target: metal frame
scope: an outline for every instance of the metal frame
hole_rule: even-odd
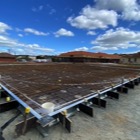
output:
[[[98,97],[99,95],[103,95],[107,92],[115,89],[118,87],[122,86],[126,84],[139,78],[140,78],[140,77],[138,77],[130,80],[128,80],[126,81],[113,87],[110,87],[105,90],[101,91],[98,93],[97,92],[93,93],[92,93],[89,95],[82,97],[82,99],[80,99],[77,101],[61,108],[62,109],[59,109],[53,112],[48,114],[49,115],[42,116],[35,111],[35,110],[31,108],[31,114],[33,114],[38,120],[42,120],[48,117],[48,116],[52,116],[51,117],[61,112],[71,108],[78,105],[79,104],[83,103],[85,100],[86,97],[86,100],[89,100],[95,97]],[[25,108],[29,106],[24,102],[12,92],[3,85],[0,83],[0,86],[18,102],[24,107],[25,107]]]
[[[108,89],[104,90],[99,93],[91,93],[90,95],[86,96],[82,99],[74,103],[64,107],[49,114],[47,115],[52,116],[53,116],[57,114],[58,114],[58,113],[73,107],[84,102],[86,97],[87,100],[93,99],[91,98],[98,97],[100,93],[100,95],[102,95],[111,90],[113,90],[117,88],[118,87],[125,85],[125,84],[131,82],[129,81],[133,81],[139,78],[140,78],[140,77],[138,77],[130,80],[128,80],[126,81],[113,87],[109,87]]]
[[[18,97],[12,92],[3,85],[0,83],[0,86],[11,96],[24,107],[27,108],[25,107],[29,107],[29,106]],[[41,115],[36,112],[36,111],[31,108],[30,108],[30,112],[38,119],[40,120],[42,117]]]

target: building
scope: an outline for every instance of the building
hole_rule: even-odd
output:
[[[16,57],[15,56],[8,53],[0,53],[0,63],[3,62],[16,62]]]
[[[109,54],[98,52],[100,53],[96,53],[81,51],[72,51],[74,52],[69,52],[60,54],[58,57],[58,61],[61,62],[94,62],[109,63],[119,63],[120,61],[121,56]]]
[[[36,56],[24,55],[16,55],[16,58],[18,62],[32,62],[36,60]]]
[[[132,54],[126,54],[122,55],[121,59],[121,63],[126,64],[140,64],[140,52]]]
[[[36,58],[35,62],[45,62],[43,63],[48,62],[52,62],[52,60],[53,56],[43,55],[38,55],[40,56],[36,56]]]

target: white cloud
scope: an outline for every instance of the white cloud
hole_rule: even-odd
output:
[[[16,40],[9,38],[10,37],[0,35],[0,43],[1,51],[5,46],[5,48],[9,48],[13,50],[15,52],[13,53],[20,54],[32,54],[30,55],[35,54],[33,55],[40,54],[45,54],[49,53],[49,54],[51,53],[52,55],[55,51],[54,49],[48,48],[41,46],[38,44],[29,44],[21,43]]]
[[[53,33],[55,34],[55,37],[66,36],[70,37],[74,36],[74,33],[63,28],[59,29],[57,32]]]
[[[97,34],[93,31],[89,31],[88,30],[87,35],[95,35]]]
[[[107,48],[99,46],[95,46],[93,47],[90,48],[97,51],[103,51],[107,50]]]
[[[17,41],[12,39],[5,36],[0,35],[0,46],[4,47],[2,46],[10,47],[14,47],[15,45],[15,47],[19,46],[23,46],[23,44],[22,43],[18,43]]]
[[[91,49],[96,51],[100,51],[113,50],[118,50],[118,48],[117,47],[113,47],[109,48],[100,46],[93,46],[95,47],[91,47]]]
[[[34,12],[38,12],[42,10],[43,10],[44,6],[42,5],[41,5],[37,7],[33,7],[31,10]]]
[[[23,37],[23,34],[18,34],[19,37]]]
[[[87,30],[102,28],[100,29],[104,29],[106,28],[110,25],[115,26],[117,25],[117,13],[115,11],[111,10],[103,10],[105,9],[99,10],[88,5],[89,6],[84,7],[80,13],[79,16],[75,17],[69,17],[67,20],[67,22],[71,24],[71,26],[76,27],[82,29],[89,29]]]
[[[24,45],[29,49],[37,50],[41,51],[44,51],[48,53],[49,52],[54,52],[56,50],[44,47],[42,47],[38,44],[26,44],[28,45]]]
[[[82,47],[80,48],[76,48],[75,51],[86,51],[90,50],[86,47]]]
[[[13,29],[8,25],[2,22],[0,22],[0,34],[6,34],[7,32],[5,31],[10,30]]]
[[[124,20],[130,20],[139,21],[140,19],[140,6],[137,1],[138,0],[96,0],[96,8],[101,9],[108,9],[115,10],[119,12],[121,12],[120,15]]]
[[[140,10],[136,9],[138,10],[132,9],[134,10],[128,9],[124,11],[122,15],[122,18],[126,20],[130,20],[139,21],[140,19]]]
[[[56,11],[56,10],[52,8],[49,13],[51,15],[57,12]]]
[[[35,29],[30,28],[26,28],[25,27],[24,32],[36,35],[41,36],[47,36],[49,34],[47,33],[46,33],[39,31]]]
[[[15,28],[15,31],[18,32],[22,32],[22,29],[18,28]]]
[[[43,10],[43,7],[45,6],[41,5],[40,5],[38,9],[41,10]]]
[[[124,11],[124,10],[129,8],[130,7],[135,7],[136,5],[136,0],[95,0],[96,2],[96,8],[101,9],[109,9],[119,11]]]
[[[137,47],[135,48],[139,47],[140,43],[140,32],[133,31],[128,29],[122,28],[118,28],[115,30],[111,30],[113,29],[106,31],[106,33],[97,37],[96,40],[91,42],[94,46],[95,47],[92,47],[92,49],[101,50],[99,49],[104,50],[102,49],[107,50],[111,50],[126,49],[132,47]]]

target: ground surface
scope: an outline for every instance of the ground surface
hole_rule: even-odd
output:
[[[108,99],[107,98],[108,103],[106,109],[102,109],[94,107],[95,112],[95,116],[96,117],[92,118],[86,115],[81,112],[76,113],[75,116],[71,117],[72,123],[73,121],[72,133],[69,134],[63,127],[59,124],[50,128],[49,132],[49,136],[45,138],[42,137],[35,128],[33,129],[24,136],[17,138],[17,140],[45,140],[43,139],[50,140],[140,140],[140,85],[136,86],[134,90],[129,90],[129,91],[128,95],[124,94],[120,94],[120,98],[119,101]],[[5,129],[4,134],[6,140],[13,140],[15,139],[14,134],[14,125],[16,122],[15,120],[10,126]],[[14,109],[13,111],[9,111],[5,113],[0,114],[0,125],[4,123],[4,121],[14,114]]]
[[[56,109],[67,104],[72,101],[78,100],[82,97],[97,91],[98,90],[102,90],[112,85],[110,84],[117,84],[122,82],[122,78],[128,79],[133,78],[138,75],[140,71],[139,67],[128,66],[112,64],[106,65],[108,64],[82,64],[84,63],[78,64],[52,64],[38,64],[24,65],[20,64],[10,65],[0,65],[0,73],[1,77],[0,82],[4,85],[9,89],[21,99],[40,114],[42,115],[46,113],[41,107],[42,104],[46,102],[54,102]]]

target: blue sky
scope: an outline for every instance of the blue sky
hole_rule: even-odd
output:
[[[71,51],[86,51],[95,52],[118,53],[129,53],[138,52],[140,49],[140,1],[134,0],[1,0],[0,3],[0,52],[10,52],[14,54],[47,55],[56,55],[64,52]]]

